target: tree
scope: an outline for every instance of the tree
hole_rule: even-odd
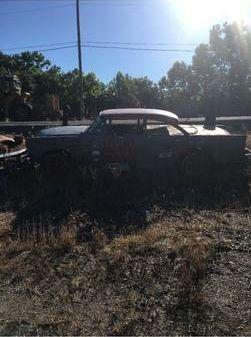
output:
[[[101,105],[101,97],[103,97],[105,86],[96,76],[94,73],[90,73],[83,76],[83,86],[84,90],[83,94],[84,100],[84,114],[89,117],[97,115],[97,111]],[[72,117],[80,118],[84,116],[79,115],[80,108],[79,85],[78,69],[73,69],[75,70],[63,74],[61,78],[61,82],[63,90],[62,99],[62,106],[69,105],[71,106],[72,113]]]
[[[0,51],[0,75],[7,74],[7,73],[12,71],[13,63],[12,57],[8,55],[4,54]]]
[[[209,44],[201,44],[196,48],[191,65],[187,65],[183,62],[175,62],[172,68],[168,71],[167,75],[160,80],[159,87],[161,92],[162,100],[167,102],[171,108],[176,110],[181,116],[206,115],[210,114],[225,115],[250,115],[251,109],[251,33],[244,25],[230,24],[226,23],[222,25],[216,25],[211,29],[210,34]]]
[[[168,109],[174,110],[178,112],[180,116],[187,116],[191,115],[193,102],[195,98],[196,88],[194,84],[192,70],[191,66],[186,65],[184,62],[177,61],[168,72],[166,76],[162,78],[159,82],[159,86],[162,93],[162,97],[167,103]]]
[[[125,73],[125,75],[120,72],[118,72],[116,76],[108,85],[106,89],[104,106],[107,108],[157,108],[160,104],[160,98],[158,88],[158,86],[151,81],[146,77],[134,78]]]
[[[105,106],[111,108],[129,108],[138,107],[139,103],[138,98],[136,94],[135,85],[132,78],[127,74],[125,74],[125,75],[120,72],[118,72],[116,76],[108,85],[106,90],[105,101]]]
[[[210,107],[213,108],[218,115],[237,115],[250,114],[251,104],[250,96],[251,64],[251,37],[250,33],[246,27],[242,25],[237,25],[236,23],[230,24],[225,23],[223,26],[215,25],[210,32],[210,38],[209,45],[201,45],[197,48],[193,59],[192,68],[194,78],[198,80],[199,88],[199,99],[200,103],[199,112],[204,111]]]
[[[251,115],[251,34],[246,26],[226,23],[222,25],[216,25],[211,28],[208,44],[201,44],[196,48],[190,66],[181,61],[175,62],[169,71],[157,84],[145,77],[136,78],[119,72],[109,84],[105,85],[98,79],[94,73],[83,74],[85,114],[89,117],[95,116],[99,111],[108,108],[159,108],[176,111],[180,116],[189,117],[193,116],[214,114],[223,115]],[[53,94],[59,95],[62,108],[67,105],[71,105],[72,117],[81,118],[80,113],[79,81],[77,69],[64,73],[59,67],[53,65],[40,52],[25,52],[11,56],[0,53],[0,73],[5,73],[9,71],[18,75],[22,83],[23,91],[31,91],[34,102],[46,100],[47,96]]]
[[[19,76],[22,83],[23,89],[25,91],[33,91],[33,84],[34,76],[42,73],[50,69],[51,64],[49,60],[45,59],[44,54],[37,52],[23,52],[20,54],[16,54],[12,56],[12,61],[11,72]]]
[[[140,78],[134,78],[133,80],[135,89],[135,93],[139,107],[144,108],[158,108],[160,105],[160,98],[158,88],[159,87],[146,77],[142,77]]]

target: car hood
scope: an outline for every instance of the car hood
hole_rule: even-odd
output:
[[[37,135],[37,136],[42,137],[64,136],[77,135],[78,135],[85,132],[89,126],[79,125],[77,126],[63,126],[47,128],[39,131]]]
[[[222,128],[218,127],[217,127],[213,130],[211,130],[205,129],[203,125],[181,125],[181,127],[191,135],[199,135],[197,136],[204,135],[209,135],[207,136],[214,135],[229,135],[230,133],[226,130]]]

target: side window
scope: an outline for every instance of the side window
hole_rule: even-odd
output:
[[[125,120],[123,119],[107,119],[105,125],[106,133],[112,135],[121,136],[132,135],[137,133],[138,131],[138,120],[136,119]]]
[[[145,125],[145,133],[148,135],[164,135],[168,136],[169,134],[168,125],[165,124],[161,121],[157,120],[147,119]]]
[[[167,126],[168,130],[170,136],[183,136],[184,134],[184,133],[173,125],[169,125]]]
[[[150,135],[152,135],[179,136],[184,135],[184,133],[176,127],[175,126],[175,125],[166,124],[161,121],[151,120],[147,120],[145,126],[145,132]]]

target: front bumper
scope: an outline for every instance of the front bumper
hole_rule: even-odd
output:
[[[3,169],[7,169],[22,163],[25,161],[27,156],[27,152],[26,148],[22,148],[24,149],[20,149],[9,152],[4,154],[0,154],[0,171],[2,172]]]
[[[27,150],[26,148],[22,148],[22,149],[15,150],[10,152],[8,152],[4,154],[0,154],[0,160],[5,160],[11,158],[16,158],[22,156],[24,156],[26,154]]]

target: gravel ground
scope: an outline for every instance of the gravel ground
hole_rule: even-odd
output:
[[[103,230],[93,225],[90,238],[86,241],[82,231],[83,225],[87,220],[84,214],[71,214],[67,221],[68,226],[62,229],[57,238],[45,235],[35,240],[34,235],[22,240],[13,236],[11,224],[15,219],[14,213],[0,213],[0,335],[249,335],[248,324],[250,296],[249,282],[250,278],[250,259],[249,250],[250,240],[251,208],[242,209],[207,210],[182,209],[164,215],[160,221],[151,220],[146,228],[133,231],[129,234],[116,236],[109,238]]]
[[[251,176],[228,173],[232,181],[224,187],[203,187],[184,190],[176,188],[165,189],[160,183],[157,189],[149,191],[148,184],[140,183],[145,189],[141,192],[124,184],[94,191],[87,200],[82,197],[78,179],[70,181],[68,190],[54,189],[48,190],[36,175],[32,178],[31,172],[26,173],[26,178],[20,182],[20,176],[13,177],[9,203],[0,214],[0,335],[197,335],[249,335],[250,271],[250,229],[251,221],[250,186]],[[22,203],[24,195],[29,197]],[[29,179],[29,184],[25,183],[25,179]]]

